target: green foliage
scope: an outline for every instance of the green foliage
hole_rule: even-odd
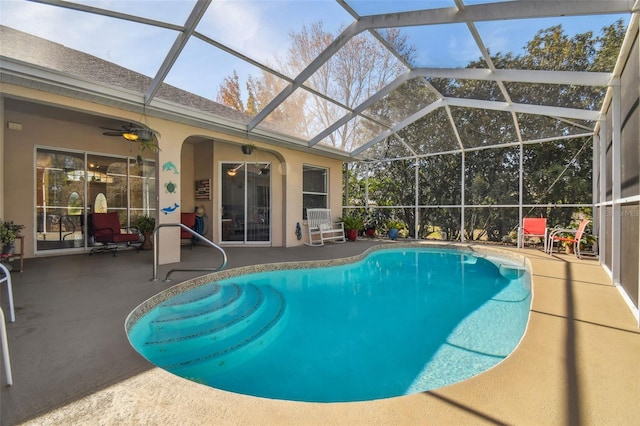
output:
[[[461,177],[464,173],[465,239],[501,241],[518,226],[518,208],[488,208],[497,204],[517,205],[519,201],[520,146],[499,148],[503,144],[519,142],[512,113],[449,106],[448,110],[455,124],[455,133],[446,109],[439,108],[368,149],[365,153],[371,159],[407,158],[411,159],[349,164],[345,185],[345,204],[351,206],[385,206],[374,213],[383,218],[396,217],[404,221],[412,233],[418,220],[420,238],[459,239],[461,208],[453,207],[462,203]],[[592,139],[588,136],[523,146],[523,204],[590,204],[592,187]],[[590,32],[568,36],[559,25],[541,31],[527,44],[522,55],[492,53],[492,60],[497,69],[549,69],[563,71],[612,72],[625,32],[622,21],[607,27],[597,36]],[[512,102],[598,110],[601,106],[605,88],[568,85],[535,84],[511,82],[506,85]],[[518,126],[524,140],[587,133],[594,123],[575,120],[570,122],[539,115],[517,114]],[[407,85],[391,93],[384,103],[374,104],[367,112],[383,120],[388,117],[396,121],[403,119],[392,114],[411,108],[419,109],[433,102],[432,93],[419,85]],[[428,82],[443,96],[501,101],[507,101],[498,85],[489,81],[429,78]],[[547,217],[551,226],[567,224],[580,209],[540,207],[523,212],[528,215],[535,209],[535,216]],[[460,142],[466,149],[490,146],[494,148],[466,152],[464,158],[455,152],[460,150]],[[469,64],[468,68],[487,68],[483,58]],[[439,152],[449,152],[442,155],[427,155]],[[582,213],[591,215],[590,208]],[[416,154],[426,156],[411,158]],[[412,206],[394,208],[389,206]]]
[[[344,223],[344,230],[360,230],[364,229],[364,221],[361,216],[355,213],[349,213],[338,219]]]
[[[15,224],[13,221],[4,221],[0,223],[0,242],[4,244],[12,243],[19,235],[23,228],[24,230],[24,225]]]
[[[365,220],[365,229],[370,228],[381,229],[384,225],[387,219],[387,217],[382,209],[370,208],[367,213]]]
[[[137,217],[134,223],[134,225],[140,232],[144,233],[153,231],[155,228],[155,217],[150,216],[146,215],[142,215]]]
[[[161,151],[158,142],[158,138],[160,137],[160,133],[158,131],[151,129],[144,129],[137,133],[139,138],[135,141],[139,146],[140,153],[146,150],[153,152],[157,152]]]
[[[464,176],[465,238],[499,241],[517,226],[518,208],[486,208],[495,204],[517,205],[519,201],[520,147],[512,144],[528,140],[585,133],[594,123],[577,120],[562,120],[540,115],[448,106],[436,109],[365,151],[363,155],[374,160],[409,158],[402,160],[350,164],[344,176],[344,205],[360,207],[366,225],[382,228],[389,217],[401,219],[412,233],[420,225],[418,238],[434,235],[447,240],[461,237],[460,208],[454,207],[464,202],[460,183]],[[367,108],[367,115],[390,127],[435,102],[440,96],[532,105],[547,105],[596,111],[600,109],[606,88],[564,84],[541,84],[510,82],[500,85],[487,80],[427,78],[410,80]],[[560,25],[541,30],[525,45],[522,54],[491,52],[491,61],[497,69],[612,72],[625,32],[622,20],[596,34],[589,32],[568,35]],[[522,153],[523,167],[523,203],[528,204],[558,204],[589,203],[592,186],[592,154],[589,137],[523,145]],[[310,87],[338,100],[353,109],[406,70],[403,64],[367,37],[356,36],[304,83]],[[241,94],[239,77],[235,71],[220,87],[217,101],[254,117],[283,89],[277,78],[267,72],[249,78],[246,83],[247,97]],[[335,109],[323,100],[309,98],[305,91],[296,91],[270,116],[287,134],[311,137],[308,116],[326,123],[335,122]],[[335,40],[335,35],[325,30],[320,21],[291,34],[289,50],[278,62],[284,74],[297,75]],[[376,136],[379,131],[364,119],[356,130],[356,120],[352,120],[327,136],[325,142],[348,151]],[[410,64],[416,52],[402,31],[393,29],[379,33]],[[558,223],[567,223],[576,209],[549,209],[539,214]],[[468,64],[467,68],[486,69],[488,65],[483,57]],[[466,149],[464,158],[459,152]]]
[[[387,229],[388,230],[395,229],[399,230],[407,228],[406,227],[405,223],[401,220],[395,219],[388,219],[385,225]]]

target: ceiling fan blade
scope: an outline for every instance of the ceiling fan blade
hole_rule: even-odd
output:
[[[106,127],[100,126],[99,128],[104,130],[115,131],[122,131],[124,130],[124,126],[121,128],[116,128]]]
[[[122,136],[123,134],[123,132],[121,131],[111,131],[107,132],[103,132],[103,135],[110,136]]]

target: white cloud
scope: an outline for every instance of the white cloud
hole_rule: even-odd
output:
[[[466,34],[451,34],[449,38],[448,48],[449,50],[449,55],[454,63],[458,66],[466,66],[469,62],[474,61],[481,57],[481,53],[473,38]]]
[[[11,27],[118,64],[153,77],[175,38],[176,33],[168,30],[162,30],[121,20],[40,4],[21,1],[10,1],[2,0],[1,24]]]
[[[280,46],[286,45],[279,34],[272,32],[273,26],[269,21],[268,14],[268,5],[261,2],[224,1],[212,3],[204,17],[199,30],[217,40],[225,43],[244,54],[264,63],[268,62],[272,63],[274,57],[280,54]]]

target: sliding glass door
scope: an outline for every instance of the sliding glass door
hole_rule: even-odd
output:
[[[221,167],[220,192],[222,212],[219,226],[222,242],[247,243],[270,243],[270,188],[271,184],[270,173],[270,163],[242,163],[223,163]]]
[[[86,231],[87,215],[92,212],[100,213],[116,211],[119,215],[122,226],[127,227],[140,214],[155,215],[156,205],[155,174],[155,162],[81,152],[58,151],[38,147],[36,154],[36,219],[37,251],[60,249],[84,248],[91,244]]]

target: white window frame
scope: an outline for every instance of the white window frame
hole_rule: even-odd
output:
[[[307,208],[329,208],[329,168],[325,167],[317,166],[309,164],[303,164],[302,179],[302,203],[303,217],[306,221],[306,212]],[[324,192],[314,191],[305,191],[305,171],[308,170],[319,171],[323,171],[324,180],[323,184],[324,188]],[[320,196],[324,197],[325,201],[324,205],[314,205],[310,206],[305,203],[305,196],[309,195],[314,196]]]

